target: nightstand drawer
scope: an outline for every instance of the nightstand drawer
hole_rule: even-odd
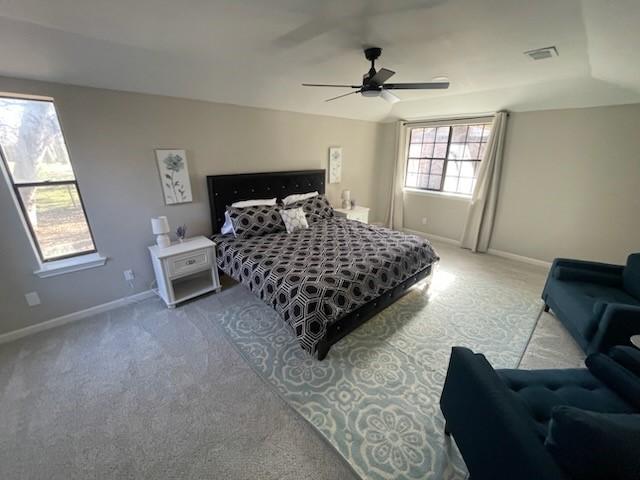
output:
[[[172,257],[166,259],[168,274],[170,278],[174,278],[193,272],[199,271],[207,268],[211,268],[210,250],[204,249],[198,251],[183,255]]]

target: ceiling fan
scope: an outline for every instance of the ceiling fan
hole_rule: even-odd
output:
[[[388,90],[445,89],[449,87],[449,81],[417,83],[385,83],[395,72],[388,69],[382,68],[376,71],[375,66],[375,62],[381,55],[382,49],[377,47],[371,47],[364,50],[365,58],[371,62],[371,67],[368,72],[364,75],[361,85],[325,84],[319,84],[303,83],[302,86],[319,87],[335,87],[357,89],[351,92],[327,99],[326,102],[331,101],[354,94],[360,93],[366,97],[381,97],[391,103],[397,102],[401,99]]]

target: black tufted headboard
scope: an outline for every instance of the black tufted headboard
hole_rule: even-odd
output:
[[[218,233],[224,222],[224,214],[227,206],[237,201],[256,199],[263,199],[277,197],[278,201],[291,194],[317,191],[321,194],[325,194],[325,169],[311,170],[259,173],[221,175],[207,176],[207,184],[210,205],[212,228],[213,234]]]

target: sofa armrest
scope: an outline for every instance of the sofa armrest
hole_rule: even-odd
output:
[[[640,306],[616,303],[609,303],[605,309],[596,331],[590,343],[586,353],[606,352],[615,345],[630,345],[630,336],[640,334]]]
[[[545,448],[527,411],[514,401],[513,394],[500,379],[484,356],[462,347],[453,347],[445,383],[440,402],[440,406],[447,423],[447,429],[454,437],[473,479],[488,479],[496,480],[517,478],[521,480],[566,480],[565,476]]]

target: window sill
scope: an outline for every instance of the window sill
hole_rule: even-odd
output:
[[[403,192],[414,195],[429,196],[439,198],[445,198],[467,202],[471,202],[471,196],[467,195],[451,193],[447,192],[431,191],[409,188],[404,187]]]
[[[67,259],[65,259],[49,262],[42,264],[39,270],[34,271],[34,274],[41,278],[45,278],[73,272],[98,267],[104,265],[108,259],[102,256],[98,253],[92,253]]]

